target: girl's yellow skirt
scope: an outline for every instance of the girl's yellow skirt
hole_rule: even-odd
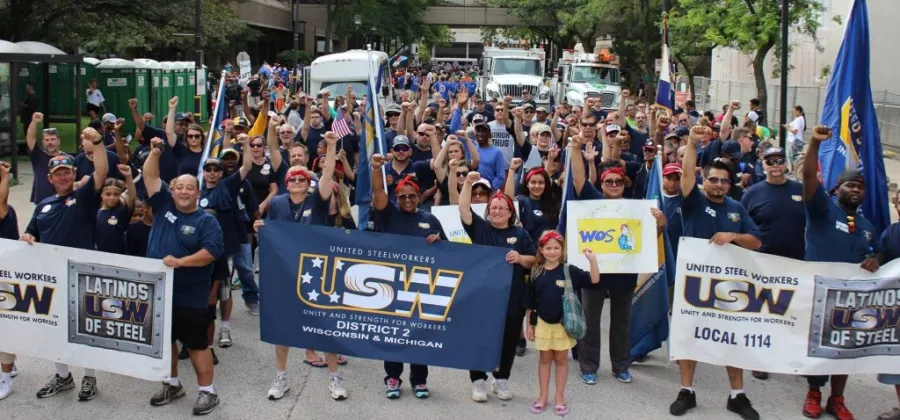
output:
[[[561,323],[553,324],[546,323],[542,319],[538,318],[538,322],[535,328],[535,342],[536,348],[540,351],[548,351],[552,350],[559,351],[564,351],[569,350],[576,345],[576,340],[569,337]]]

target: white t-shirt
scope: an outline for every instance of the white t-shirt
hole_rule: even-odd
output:
[[[106,100],[99,89],[95,89],[92,94],[89,88],[86,93],[87,99],[87,103],[100,107],[99,106]]]
[[[791,133],[790,140],[793,141],[803,141],[803,132],[805,128],[805,118],[802,116],[795,118],[790,124],[791,129],[797,130],[797,134]]]
[[[488,125],[491,130],[492,142],[493,146],[501,150],[505,159],[506,167],[509,167],[512,157],[513,159],[515,148],[515,138],[509,132],[506,125],[495,120],[488,123]]]

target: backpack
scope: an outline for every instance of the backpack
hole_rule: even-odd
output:
[[[567,334],[570,338],[578,340],[583,338],[586,332],[586,325],[585,316],[581,304],[574,292],[569,271],[569,264],[564,264],[563,269],[565,277],[565,290],[562,298],[563,307],[562,324]]]

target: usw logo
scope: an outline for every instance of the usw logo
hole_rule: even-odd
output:
[[[346,258],[333,258],[323,255],[302,254],[297,288],[299,298],[312,307],[323,309],[340,309],[368,313],[406,317],[413,317],[418,313],[419,319],[433,321],[445,321],[449,312],[455,295],[464,274],[458,271],[441,269],[432,274],[432,268]],[[334,263],[329,266],[330,259]]]
[[[25,313],[31,313],[45,316],[49,314],[53,298],[54,288],[45,286],[39,289],[37,285],[24,285],[17,283],[8,283],[0,282],[0,311],[9,311]]]
[[[150,305],[149,303],[136,300],[122,299],[90,294],[84,294],[84,308],[85,312],[89,317],[110,319],[123,321],[132,323],[143,324],[146,318]]]
[[[785,315],[796,291],[787,289],[774,289],[763,287],[758,287],[754,282],[714,279],[705,279],[693,276],[686,276],[685,280],[684,297],[687,303],[697,308],[716,309],[732,312],[761,313],[766,308],[770,314]]]

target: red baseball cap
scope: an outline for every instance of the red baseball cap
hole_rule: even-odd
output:
[[[682,173],[682,169],[681,164],[677,163],[669,163],[664,166],[663,171],[663,176],[668,176],[668,175],[676,173],[680,174]]]

